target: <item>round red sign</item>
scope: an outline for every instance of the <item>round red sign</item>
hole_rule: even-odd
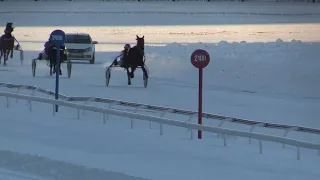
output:
[[[208,65],[210,61],[210,57],[207,51],[200,49],[198,49],[194,51],[191,55],[191,63],[197,68],[204,68]]]

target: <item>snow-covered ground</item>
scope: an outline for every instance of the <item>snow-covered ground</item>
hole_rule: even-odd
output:
[[[210,53],[211,62],[204,72],[204,111],[213,113],[255,120],[320,128],[319,115],[320,100],[319,67],[320,46],[318,32],[320,20],[318,16],[268,16],[189,14],[171,14],[73,13],[23,13],[3,13],[0,17],[0,24],[4,25],[8,21],[13,21],[16,27],[14,33],[26,52],[24,65],[20,66],[17,53],[15,59],[8,61],[8,67],[0,66],[0,82],[34,85],[54,90],[54,77],[48,77],[49,70],[44,61],[38,63],[36,77],[31,77],[31,59],[37,56],[52,30],[60,28],[67,32],[89,32],[95,40],[99,41],[97,48],[96,64],[74,63],[71,79],[66,78],[66,69],[64,64],[60,92],[70,96],[95,96],[192,110],[197,111],[197,71],[191,64],[189,59],[192,51],[198,48],[206,49]],[[136,121],[136,128],[131,131],[128,119],[113,117],[102,127],[100,114],[87,112],[79,120],[75,120],[77,110],[62,108],[57,118],[52,116],[52,106],[33,103],[33,112],[29,113],[24,101],[10,100],[10,109],[5,109],[4,103],[0,104],[1,111],[0,142],[0,180],[25,176],[43,179],[97,179],[116,178],[128,180],[134,179],[177,180],[211,179],[218,176],[220,180],[243,179],[266,179],[284,180],[319,179],[320,175],[318,169],[320,161],[318,152],[302,150],[302,161],[296,161],[295,148],[288,147],[284,149],[280,144],[264,143],[264,152],[260,156],[255,140],[250,146],[247,139],[228,137],[228,147],[223,147],[222,140],[211,134],[205,134],[203,141],[190,141],[188,130],[164,126],[164,136],[159,136],[159,130],[156,123],[151,130],[148,123]],[[131,87],[126,85],[126,74],[120,69],[113,71],[110,87],[105,87],[104,71],[125,43],[135,44],[135,34],[145,36],[146,42],[147,64],[151,73],[148,88],[143,88],[141,73],[139,69]],[[155,3],[141,3],[137,6],[130,3],[67,3],[61,11],[74,10],[86,6],[87,10],[106,11],[163,11],[187,11],[191,6],[198,12],[200,8],[210,8],[208,4],[182,3],[157,3],[159,9],[155,9]],[[276,9],[273,3],[266,6],[279,12],[285,9],[287,13],[299,13],[303,11],[315,13],[319,10],[318,4],[299,6],[294,5],[287,6],[283,3]],[[265,11],[261,5],[237,5],[230,3],[236,8],[231,8],[225,3],[218,3],[215,11],[229,11],[234,10],[246,12]],[[36,4],[24,2],[24,9],[30,11],[46,10],[56,11],[58,6],[41,2]],[[316,135],[291,134],[288,136],[320,143],[320,137]],[[22,6],[11,6],[15,3],[6,2],[0,5],[0,11],[4,11],[4,7],[20,12]],[[226,124],[227,127],[249,129]],[[263,132],[283,135],[280,131],[272,132]],[[16,91],[0,88],[5,91]]]
[[[188,140],[189,134],[186,129],[164,126],[164,136],[159,136],[159,124],[153,124],[153,128],[149,130],[149,123],[136,120],[134,124],[134,129],[130,130],[130,119],[111,116],[104,126],[102,122],[102,116],[99,114],[86,112],[78,121],[77,116],[77,110],[68,108],[61,108],[57,117],[52,117],[52,105],[32,103],[32,113],[30,113],[25,101],[10,99],[11,108],[5,109],[5,103],[1,104],[0,108],[6,111],[2,116],[2,126],[0,126],[0,149],[5,151],[0,153],[2,162],[0,165],[13,171],[17,171],[22,173],[27,172],[41,177],[58,179],[59,175],[69,180],[79,180],[92,179],[99,180],[106,179],[112,172],[126,173],[120,179],[130,180],[136,177],[158,180],[166,179],[171,180],[180,179],[184,180],[207,179],[214,177],[224,180],[234,179],[239,177],[250,180],[257,179],[267,180],[271,178],[278,180],[286,179],[299,180],[306,178],[313,180],[317,180],[320,175],[318,168],[320,161],[318,152],[301,149],[302,160],[296,160],[296,148],[287,146],[283,148],[281,144],[263,142],[263,155],[259,154],[258,142],[254,140],[249,144],[247,139],[235,137],[228,137],[228,147],[223,147],[223,139],[218,139],[216,134],[205,134],[202,141]],[[101,173],[94,173],[92,168],[98,168]],[[82,170],[76,165],[83,165]],[[44,160],[42,157],[50,158]],[[21,153],[20,156],[14,153]]]

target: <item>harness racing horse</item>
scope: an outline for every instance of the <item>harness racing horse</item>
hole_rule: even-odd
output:
[[[6,65],[6,61],[9,59],[9,55],[10,53],[10,58],[13,58],[13,52],[14,48],[19,49],[20,47],[19,42],[15,48],[14,43],[16,41],[18,41],[10,34],[5,34],[1,36],[0,41],[0,65],[1,63],[2,56],[4,59],[4,65]]]
[[[50,75],[51,75],[56,72],[57,68],[59,70],[59,74],[62,75],[61,67],[61,63],[65,60],[65,53],[64,55],[65,46],[61,46],[58,50],[55,46],[51,45],[52,46],[48,47],[48,57],[50,64]],[[59,50],[60,62],[58,65],[56,62],[57,56],[56,51]]]
[[[131,79],[134,78],[134,73],[138,66],[140,66],[141,67],[144,74],[144,78],[148,78],[148,74],[146,69],[145,66],[144,44],[144,36],[140,38],[137,34],[136,38],[137,42],[137,45],[129,49],[127,54],[126,54],[124,58],[124,62],[123,67],[127,70],[128,84],[129,85],[131,85]],[[131,68],[131,72],[129,71],[129,67]]]

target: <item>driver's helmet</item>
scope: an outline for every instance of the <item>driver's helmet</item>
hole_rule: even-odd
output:
[[[125,44],[124,49],[127,50],[131,48],[130,44]]]

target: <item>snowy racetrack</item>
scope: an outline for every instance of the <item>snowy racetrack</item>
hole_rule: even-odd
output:
[[[8,21],[13,21],[16,27],[14,34],[26,51],[24,64],[22,68],[17,58],[9,60],[7,67],[0,66],[0,82],[33,85],[54,90],[54,77],[48,77],[48,67],[43,63],[39,63],[36,77],[31,77],[31,59],[37,56],[52,30],[60,28],[68,32],[89,32],[98,43],[97,48],[97,63],[93,65],[82,63],[74,63],[71,80],[66,78],[66,71],[64,66],[60,92],[69,96],[96,96],[155,105],[175,107],[197,111],[197,72],[192,66],[189,60],[190,53],[197,48],[207,49],[211,56],[211,63],[204,71],[204,110],[208,112],[262,121],[320,128],[319,115],[320,100],[319,67],[320,46],[318,32],[320,26],[319,16],[251,16],[229,15],[224,16],[191,14],[117,14],[45,13],[1,13],[0,22],[2,26]],[[187,141],[188,135],[185,129],[164,127],[164,136],[158,136],[159,126],[148,129],[148,123],[137,123],[135,130],[130,130],[128,119],[115,117],[102,126],[100,114],[87,112],[76,121],[76,110],[62,107],[58,117],[52,117],[52,108],[38,103],[33,104],[33,113],[29,113],[24,101],[11,100],[11,107],[7,110],[1,98],[0,105],[2,117],[0,124],[0,160],[0,179],[42,179],[49,178],[58,179],[59,174],[66,179],[81,179],[77,176],[59,173],[59,163],[70,163],[65,168],[75,175],[82,173],[83,179],[102,179],[107,177],[108,173],[119,172],[120,179],[131,180],[132,176],[158,180],[181,180],[210,179],[217,177],[221,180],[242,179],[281,180],[285,179],[296,180],[308,179],[317,180],[320,176],[318,168],[320,161],[317,152],[302,149],[302,161],[296,161],[294,147],[282,148],[281,144],[265,143],[263,155],[258,154],[257,142],[248,145],[248,139],[228,137],[228,147],[223,147],[222,140],[211,134],[205,134],[203,141]],[[143,89],[140,68],[131,88],[126,85],[125,73],[120,69],[113,72],[110,87],[105,87],[104,71],[125,43],[133,44],[136,34],[145,35],[146,41],[147,63],[151,73],[148,89]],[[19,167],[17,156],[36,164],[38,158],[48,158],[46,167],[44,162],[37,164],[54,171],[48,174],[43,170],[29,169],[33,165],[25,163],[26,167]],[[302,135],[298,133],[289,136],[320,143],[320,136]],[[114,8],[126,11],[127,3],[124,7],[114,2],[110,7],[98,7],[108,12]],[[264,9],[256,4],[251,7],[241,8],[241,11],[256,11]],[[94,177],[90,168],[99,168],[106,174]],[[38,4],[34,7],[30,4],[25,6],[27,10],[37,10],[46,3]],[[131,6],[132,12],[152,5],[147,3],[140,6]],[[161,8],[175,9],[175,5],[162,3]],[[54,14],[60,21],[47,21]],[[316,13],[317,5],[305,11]],[[70,5],[69,9],[89,4],[79,3],[74,6]],[[225,5],[223,10],[217,5],[213,11],[228,10]],[[285,12],[297,11],[297,8],[286,8]],[[82,165],[88,166],[88,171],[78,169]],[[241,128],[231,124],[225,124],[226,127]],[[95,9],[94,3],[90,3],[89,9]],[[12,91],[2,87],[1,91]],[[184,11],[180,2],[180,11]],[[272,12],[281,12],[278,8]],[[272,132],[281,135],[284,132]],[[12,162],[11,167],[6,162]]]

